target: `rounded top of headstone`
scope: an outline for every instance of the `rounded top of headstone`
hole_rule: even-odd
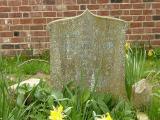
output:
[[[97,18],[109,20],[113,21],[122,22],[123,25],[124,23],[127,27],[127,22],[123,20],[116,18],[108,16],[103,16],[97,15],[93,13],[88,9],[86,9],[83,13],[77,16],[64,18],[62,19],[51,21],[51,22],[47,24],[47,30],[49,30],[50,26],[57,23],[66,21],[71,20],[72,20],[83,17],[88,16],[93,16]]]

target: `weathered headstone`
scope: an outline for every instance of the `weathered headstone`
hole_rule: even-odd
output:
[[[97,91],[107,91],[117,95],[121,94],[121,95],[125,93],[124,73],[124,69],[125,59],[124,60],[125,53],[124,48],[125,38],[125,34],[127,23],[121,20],[114,18],[98,16],[93,14],[88,10],[87,10],[79,16],[54,21],[48,24],[47,28],[50,33],[51,39],[51,46],[50,50],[51,54],[51,77],[54,87],[59,89],[62,88],[63,84],[69,80],[73,80],[77,82],[77,84],[84,82],[84,86],[89,87],[92,89],[94,85]]]

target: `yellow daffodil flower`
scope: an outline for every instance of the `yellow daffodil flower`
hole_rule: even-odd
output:
[[[97,120],[112,120],[112,119],[109,113],[106,113],[106,115],[104,115],[100,118],[97,118]]]
[[[130,49],[130,43],[126,42],[125,46],[126,50]]]
[[[54,108],[54,110],[51,110],[50,113],[49,119],[52,120],[63,120],[64,117],[63,112],[63,106],[61,104],[58,108]]]
[[[153,49],[150,49],[148,52],[148,56],[153,56],[154,52]]]

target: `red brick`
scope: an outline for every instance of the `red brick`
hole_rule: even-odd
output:
[[[31,32],[31,36],[46,36],[46,31],[33,31],[35,32]]]
[[[8,13],[0,13],[0,18],[8,18]]]
[[[137,3],[139,4],[132,4],[133,9],[144,9],[145,8],[145,4],[141,3]]]
[[[160,22],[156,22],[155,24],[157,25],[154,27],[160,27]]]
[[[130,15],[130,14],[129,10],[123,10],[122,13],[124,15]]]
[[[108,0],[97,0],[97,3],[101,4],[104,3],[108,3],[110,1]]]
[[[29,0],[22,0],[22,5],[28,5],[29,4]]]
[[[0,12],[10,12],[11,11],[11,7],[0,7]]]
[[[32,17],[42,17],[42,12],[31,12],[30,15]]]
[[[30,30],[30,25],[23,25],[23,30]]]
[[[43,4],[46,5],[54,5],[56,1],[57,0],[43,0]]]
[[[13,24],[20,24],[20,19],[14,19],[12,20]]]
[[[1,25],[0,27],[0,31],[9,31],[9,26],[7,25]]]
[[[126,34],[131,34],[131,29],[128,29],[126,32]]]
[[[142,36],[142,40],[150,40],[154,38],[154,35],[148,35],[150,34],[146,35],[147,34],[143,35]]]
[[[145,21],[145,16],[133,16],[133,21]]]
[[[10,30],[23,30],[23,26],[21,25],[12,25],[11,27],[10,25]]]
[[[14,49],[14,45],[12,44],[3,44],[1,45],[2,49]]]
[[[9,13],[9,17],[12,18],[21,18],[22,17],[22,13]]]
[[[159,10],[160,7],[160,3],[152,3],[152,7],[153,9],[158,8]]]
[[[52,11],[52,6],[43,6],[42,9],[44,11]]]
[[[21,0],[9,0],[8,2],[8,6],[20,6],[21,4]]]
[[[10,7],[13,9],[10,11],[15,12],[19,12],[19,7],[15,6]]]
[[[20,48],[23,49],[27,49],[28,48],[28,44],[19,44]]]
[[[131,28],[142,27],[142,23],[140,22],[132,22],[131,24],[130,22],[130,26]]]
[[[77,15],[79,15],[83,13],[83,11],[77,11]]]
[[[121,16],[120,18],[126,21],[132,21],[132,16]]]
[[[31,25],[30,28],[30,30],[43,30],[43,25]]]
[[[108,3],[107,8],[111,10],[118,9],[120,8],[120,4],[109,4]]]
[[[20,19],[20,23],[23,24],[32,24],[32,19]]]
[[[90,0],[90,4],[96,4],[97,1],[95,0]]]
[[[71,5],[76,4],[76,0],[63,0],[63,1],[64,4],[68,4],[70,5],[73,4]]]
[[[140,3],[144,0],[130,0],[131,3]]]
[[[32,37],[31,40],[33,42],[49,42],[49,37]]]
[[[89,0],[77,0],[77,3],[80,4],[89,4]]]
[[[141,35],[129,35],[129,40],[141,40]]]
[[[153,14],[153,10],[143,10],[143,15],[152,15]]]
[[[31,11],[31,6],[20,6],[19,9],[19,11]]]
[[[57,12],[57,17],[62,17],[63,16],[63,12]]]
[[[118,16],[122,14],[122,11],[120,10],[113,10],[115,11],[110,11],[110,15],[115,16],[113,15],[118,15]]]
[[[63,12],[64,16],[65,17],[69,17],[76,16],[76,11],[70,11],[68,12]]]
[[[146,21],[152,21],[152,16],[146,16]]]
[[[35,18],[37,19],[33,19],[33,23],[36,24],[46,24],[46,19],[44,18]]]
[[[152,4],[148,3],[145,4],[145,9],[152,9]]]
[[[143,27],[154,27],[155,23],[154,25],[154,22],[143,22]]]
[[[127,3],[125,4],[120,4],[120,9],[131,9],[132,8],[132,4]]]
[[[142,28],[138,28],[136,29],[132,29],[132,34],[143,34],[144,33],[144,29]]]
[[[28,17],[30,17],[30,13],[23,13],[23,18]]]
[[[0,2],[0,6],[7,6],[7,1],[5,0],[1,0]]]
[[[43,12],[43,17],[56,17],[56,12]]]
[[[0,33],[1,37],[13,37],[13,33],[11,32],[2,32]]]
[[[109,15],[109,11],[97,11],[97,14],[103,16],[108,16]]]
[[[145,28],[145,33],[152,33],[152,28],[148,27],[149,28]]]
[[[142,10],[130,10],[130,15],[142,15]]]
[[[29,5],[41,5],[42,4],[42,0],[29,0]]]
[[[39,6],[32,6],[32,11],[43,11],[43,6],[41,5],[37,5]]]
[[[11,39],[11,43],[19,43],[24,42],[24,38],[22,37],[14,37],[12,38]]]
[[[19,36],[26,37],[28,36],[28,33],[25,31],[21,31]]]
[[[160,33],[160,28],[153,28],[152,31],[154,33]]]
[[[0,25],[4,25],[5,23],[5,19],[0,19]]]
[[[77,5],[68,5],[67,8],[67,10],[79,10],[79,6]]]
[[[62,0],[56,0],[56,5],[60,5],[65,4],[63,2],[65,1]]]
[[[152,40],[151,43],[152,45],[160,45],[160,40]],[[158,47],[159,47],[160,46],[158,46]]]
[[[160,9],[156,9],[156,15],[160,15]]]
[[[99,5],[87,5],[87,8],[91,10],[94,10],[99,9]]]

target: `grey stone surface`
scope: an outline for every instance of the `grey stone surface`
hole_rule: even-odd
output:
[[[149,117],[144,113],[140,112],[136,114],[138,115],[137,116],[138,120],[149,120]]]
[[[18,85],[18,83],[11,86],[10,85],[10,89],[15,90],[16,90],[16,89],[18,86],[27,85],[30,87],[32,87],[36,86],[40,83],[40,79],[38,78],[31,78],[29,79],[28,79],[19,83]]]
[[[140,108],[140,107],[149,105],[151,102],[152,94],[151,96],[152,92],[152,86],[148,83],[146,79],[143,79],[135,83],[132,87],[132,101],[134,105],[138,108]]]
[[[124,72],[124,67],[125,61],[124,57],[125,53],[124,49],[125,37],[125,32],[127,28],[127,25],[125,21],[119,19],[99,16],[92,14],[88,9],[79,16],[58,20],[51,22],[47,25],[47,28],[50,33],[51,39],[50,38],[51,44],[50,52],[51,58],[51,77],[52,83],[56,89],[62,89],[63,84],[70,80],[73,80],[77,82],[77,84],[82,84],[87,87],[93,89],[94,85],[97,91],[110,92],[117,95],[125,93]]]

